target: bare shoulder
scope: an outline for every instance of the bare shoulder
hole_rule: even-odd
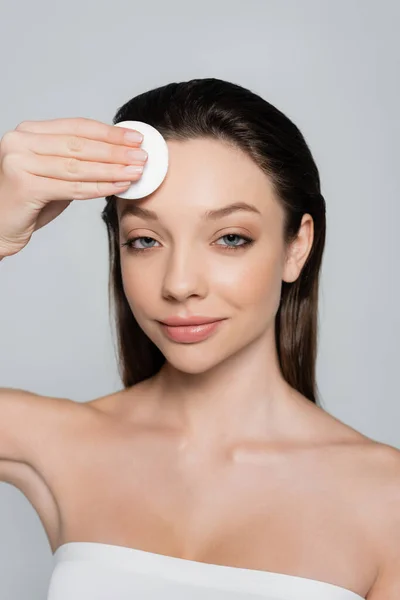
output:
[[[400,534],[400,450],[387,444],[375,442],[375,448],[373,452],[374,462],[373,467],[373,477],[371,477],[371,489],[374,484],[376,489],[371,495],[375,503],[376,509],[376,516],[381,515],[379,521],[382,526],[382,529],[389,533],[397,527],[397,533]],[[400,557],[400,535],[398,539],[399,559]]]
[[[131,401],[131,390],[124,390],[85,402],[76,401],[66,397],[46,396],[22,389],[12,388],[0,388],[0,481],[6,481],[2,476],[2,472],[5,462],[24,463],[32,467],[40,472],[41,465],[50,461],[52,455],[61,455],[71,442],[75,444],[89,435],[96,421],[96,417],[100,414],[118,415],[120,410],[122,415],[127,402],[123,399],[128,394]],[[7,474],[13,466],[7,465]]]
[[[390,445],[371,440],[368,452],[363,463],[364,472],[369,481],[370,486],[369,495],[371,499],[376,507],[377,511],[382,511],[382,520],[388,519],[389,523],[393,516],[400,522],[400,450]]]
[[[372,453],[373,459],[369,472],[370,476],[369,485],[369,503],[370,519],[369,524],[373,534],[379,567],[376,579],[367,596],[367,600],[397,600],[400,596],[400,450],[387,444],[377,443]]]
[[[71,399],[46,396],[22,389],[12,388],[0,388],[0,459],[1,463],[0,469],[7,470],[7,474],[12,469],[12,465],[5,465],[6,461],[25,464],[35,468],[39,465],[42,456],[49,452],[49,445],[60,439],[60,433],[74,421],[78,411],[78,404]],[[5,481],[0,472],[0,480]]]
[[[376,567],[375,578],[366,597],[367,600],[398,600],[400,596],[400,450],[388,444],[379,442],[363,434],[333,417],[327,416],[332,437],[339,442],[326,447],[335,449],[334,455],[328,454],[331,465],[333,456],[337,457],[340,475],[339,495],[346,499],[346,503],[352,511],[357,510],[353,520],[363,524],[365,548],[369,550],[373,556]],[[352,498],[356,502],[348,502]]]
[[[329,413],[323,412],[323,419],[326,419],[327,427],[324,435],[328,441],[328,447],[336,447],[339,457],[348,468],[348,472],[362,485],[361,489],[371,503],[382,509],[382,505],[386,500],[390,503],[396,490],[400,491],[400,450],[388,444],[380,442],[364,434],[347,424],[341,421]]]
[[[87,406],[102,414],[119,418],[128,421],[132,419],[139,418],[154,412],[154,398],[151,391],[150,380],[144,380],[129,387],[86,402]]]
[[[398,600],[400,596],[400,450],[388,444],[379,442],[365,435],[332,417],[329,421],[332,434],[339,444],[334,444],[335,454],[338,459],[341,484],[337,486],[341,497],[345,498],[351,510],[357,510],[357,521],[363,523],[365,547],[370,549],[376,568],[375,579],[366,597],[367,600]],[[356,503],[347,501],[351,498],[355,499]]]

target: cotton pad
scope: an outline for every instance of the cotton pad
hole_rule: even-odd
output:
[[[144,165],[143,173],[138,180],[133,181],[131,185],[127,190],[113,194],[116,196],[127,199],[137,199],[145,197],[155,191],[162,183],[167,173],[168,167],[168,147],[166,141],[157,129],[147,123],[139,121],[124,121],[116,124],[116,126],[132,129],[139,131],[144,137],[140,147],[148,153],[148,157]]]

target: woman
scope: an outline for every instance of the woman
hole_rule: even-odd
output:
[[[3,137],[0,209],[0,256],[12,256],[27,244],[34,231],[56,218],[72,201],[107,196],[102,217],[107,226],[110,254],[110,297],[114,310],[123,391],[81,404],[66,398],[47,398],[21,390],[2,389],[0,400],[0,476],[23,491],[40,515],[56,559],[49,590],[49,600],[98,600],[104,598],[264,598],[269,599],[394,600],[400,593],[399,451],[364,436],[323,410],[315,381],[318,287],[325,237],[325,201],[321,194],[318,170],[301,132],[285,115],[259,96],[238,85],[216,79],[199,79],[163,86],[131,99],[117,112],[113,123],[136,119],[154,126],[167,140],[170,163],[165,181],[154,193],[139,201],[125,200],[116,195],[141,175],[132,175],[120,189],[112,183],[127,179],[123,164],[143,165],[147,157],[137,158],[140,142],[125,140],[124,129],[84,119],[25,122]],[[201,317],[215,322],[201,338],[181,337],[185,330],[163,324],[169,320],[199,322]]]

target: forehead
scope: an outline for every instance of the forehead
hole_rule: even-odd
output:
[[[224,141],[213,138],[197,138],[183,141],[173,140],[167,141],[169,156],[169,165],[167,174],[161,186],[151,194],[139,200],[128,200],[117,197],[117,208],[119,217],[125,207],[133,203],[150,208],[166,218],[176,210],[179,216],[190,210],[192,216],[210,209],[221,207],[229,203],[244,201],[255,205],[264,216],[277,209],[271,182],[267,176],[246,153]]]

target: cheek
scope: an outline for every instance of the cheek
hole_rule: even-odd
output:
[[[147,305],[149,300],[154,295],[155,289],[154,278],[147,276],[142,269],[135,268],[133,262],[127,261],[121,265],[122,280],[124,292],[131,309],[133,313]]]
[[[256,259],[254,255],[250,261],[245,261],[240,265],[237,264],[214,273],[215,288],[232,306],[236,306],[238,309],[247,307],[264,308],[269,309],[279,304],[281,291],[281,281],[282,271],[279,257],[275,256],[267,256],[265,254]]]

